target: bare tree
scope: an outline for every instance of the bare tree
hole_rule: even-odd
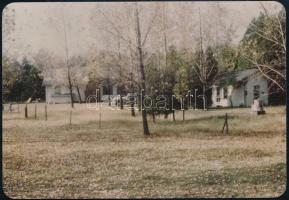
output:
[[[125,35],[124,28],[121,23],[115,24],[113,20],[104,12],[102,10],[98,10],[106,21],[106,25],[105,30],[113,36],[114,38],[119,39],[119,38],[132,50],[133,54],[136,53],[138,62],[138,67],[140,74],[140,85],[142,93],[143,98],[146,93],[146,82],[145,69],[144,71],[145,65],[145,53],[144,48],[146,44],[150,34],[152,28],[158,13],[158,6],[153,14],[151,20],[140,19],[140,11],[144,9],[140,9],[138,3],[134,3],[132,7],[128,6],[124,9],[122,14],[126,14],[131,17],[131,23],[124,22],[123,24],[127,24],[126,30],[134,30],[131,32],[127,31]],[[147,119],[147,113],[145,109],[142,109],[142,113],[143,129],[145,135],[150,135]],[[109,28],[106,26],[109,25]],[[120,19],[120,17],[117,18]]]
[[[88,80],[88,68],[87,63],[88,63],[87,59],[82,56],[78,55],[79,56],[72,56],[70,60],[71,68],[71,79],[74,87],[76,88],[78,96],[79,102],[82,103],[84,99],[82,99],[82,97],[80,93],[80,87],[82,87],[87,84]]]
[[[144,68],[143,53],[143,46],[145,42],[147,36],[146,35],[144,39],[142,39],[142,36],[140,28],[139,11],[139,10],[136,4],[135,11],[136,28],[137,36],[137,45],[139,60],[139,66],[141,74],[141,78],[142,96],[142,104],[144,98],[143,98],[146,93],[146,80]],[[142,110],[143,130],[145,135],[149,135],[150,134],[147,121],[147,114],[145,109],[142,109]]]
[[[55,67],[55,60],[56,58],[54,54],[53,56],[53,53],[45,49],[40,49],[37,53],[33,55],[33,59],[36,67],[40,70],[44,78],[45,77],[51,77],[52,71]]]
[[[66,69],[66,77],[68,82],[68,86],[70,95],[71,103],[71,107],[74,108],[73,88],[71,76],[71,67],[69,61],[70,57],[70,53],[68,37],[68,25],[65,16],[64,10],[64,6],[59,7],[61,8],[59,15],[56,19],[54,18],[50,18],[50,23],[56,30],[60,37],[58,38],[62,40],[62,47],[64,51],[64,57]]]

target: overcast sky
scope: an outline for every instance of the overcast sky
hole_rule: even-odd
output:
[[[15,10],[15,31],[13,35],[15,41],[13,45],[9,44],[9,52],[14,54],[21,55],[30,52],[34,53],[43,48],[52,51],[57,54],[64,53],[60,43],[59,35],[55,29],[47,23],[49,18],[55,18],[57,12],[63,12],[58,9],[61,3],[13,3],[8,5],[8,8]],[[70,54],[76,54],[85,53],[89,51],[92,44],[97,47],[98,42],[100,46],[102,42],[95,38],[95,35],[91,33],[90,25],[91,27],[90,18],[93,12],[97,12],[96,7],[107,6],[111,13],[118,8],[113,6],[122,3],[63,3],[61,4],[66,4],[64,12],[65,12],[66,20],[70,22],[71,27],[70,42],[74,42],[74,47]],[[234,42],[237,43],[242,37],[248,25],[253,18],[259,15],[261,9],[260,2],[221,2],[220,5],[230,11],[226,13],[227,17],[225,19],[234,21],[237,30]],[[271,13],[281,9],[282,5],[276,2],[263,2],[263,4]],[[206,9],[210,4],[210,2],[186,2],[188,6],[197,4],[201,5],[203,16],[206,17]],[[183,2],[175,2],[171,3],[172,7],[185,3]]]

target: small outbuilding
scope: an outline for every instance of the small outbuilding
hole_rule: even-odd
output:
[[[63,103],[71,103],[71,99],[70,92],[68,86],[62,85],[64,84],[59,84],[53,83],[53,81],[49,79],[44,79],[43,82],[43,86],[45,86],[45,95],[46,103],[52,104]],[[79,86],[78,88],[74,87],[73,88],[73,100],[76,102],[85,101],[85,92],[84,94],[85,87]]]

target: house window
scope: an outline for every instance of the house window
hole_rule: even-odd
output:
[[[220,94],[220,88],[218,87],[216,87],[217,96],[221,95]]]
[[[260,86],[258,85],[254,85],[254,92],[253,90],[254,94],[254,99],[258,99],[260,96]]]
[[[216,102],[220,102],[220,88],[218,87],[216,87]]]
[[[224,98],[225,99],[227,99],[228,95],[228,91],[227,88],[223,88]]]

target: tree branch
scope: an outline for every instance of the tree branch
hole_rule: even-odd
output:
[[[144,40],[143,41],[141,45],[143,46],[145,43],[150,32],[152,25],[154,22],[157,16],[158,12],[158,10],[161,8],[158,7],[155,12],[154,16],[153,16],[152,20],[151,20],[146,33],[145,34]]]
[[[104,16],[105,19],[112,27],[118,34],[116,37],[119,37],[130,45],[137,47],[136,46],[136,45],[132,43],[130,43],[132,42],[123,36],[123,35],[117,27],[109,18],[109,17],[106,16],[102,11],[98,9],[100,13]],[[111,30],[110,33],[112,34]],[[114,35],[115,37],[115,34]]]

